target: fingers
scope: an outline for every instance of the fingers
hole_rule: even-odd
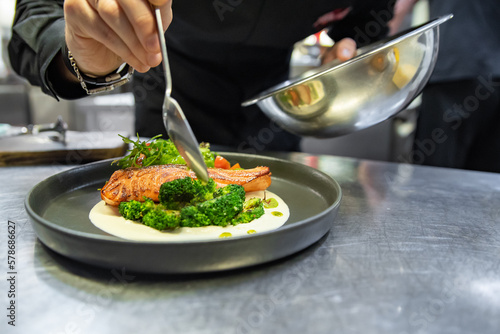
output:
[[[172,1],[168,0],[149,0],[150,4],[153,5],[157,6],[162,7],[169,4]]]
[[[352,58],[356,55],[357,46],[355,41],[350,38],[345,38],[335,43],[333,47],[331,48],[324,54],[322,63],[326,63],[336,59],[341,61],[345,61]]]
[[[94,72],[99,69],[111,71],[122,63],[111,65],[117,62],[126,62],[140,72],[144,72],[157,65],[161,62],[161,58],[155,19],[151,7],[151,3],[147,0],[65,0],[66,41],[78,64]],[[171,0],[153,0],[161,7],[164,27],[166,30],[172,19],[171,6]],[[108,66],[116,66],[109,70]]]
[[[97,7],[97,13],[107,26],[108,25],[112,32],[97,32],[96,39],[109,47],[118,54],[126,61],[134,57],[142,62],[137,69],[143,71],[149,69],[148,67],[155,66],[159,64],[161,60],[157,32],[155,23],[149,3],[144,1],[130,0],[99,0]],[[115,34],[121,41],[109,40],[109,37],[115,37]]]
[[[80,0],[66,0],[64,4],[64,12],[66,24],[65,31],[66,44],[71,51],[81,70],[88,74],[102,75],[108,73],[118,66],[123,62],[120,57],[101,42],[96,39],[96,34],[107,34],[111,40],[119,40],[97,14],[89,2]],[[96,0],[88,0],[94,2]]]
[[[172,3],[172,0],[149,0],[150,4],[159,7],[161,11],[162,16],[162,20],[164,31],[165,32],[172,21],[173,15],[171,7]]]

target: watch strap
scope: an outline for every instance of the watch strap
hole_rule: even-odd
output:
[[[63,57],[65,65],[77,78],[82,88],[89,95],[110,91],[128,82],[133,74],[134,70],[131,66],[125,63],[117,69],[104,76],[94,76],[88,75],[80,71],[74,58],[70,50],[64,44],[63,51]]]

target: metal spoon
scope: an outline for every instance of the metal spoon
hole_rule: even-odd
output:
[[[199,148],[199,144],[181,108],[176,100],[170,96],[172,89],[171,75],[170,70],[160,10],[157,6],[153,6],[156,19],[163,61],[162,62],[166,84],[165,95],[162,109],[164,125],[170,138],[185,161],[188,167],[194,171],[198,179],[207,182],[209,178],[206,165]]]

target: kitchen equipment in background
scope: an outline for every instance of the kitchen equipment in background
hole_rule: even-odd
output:
[[[66,165],[79,164],[100,160],[120,157],[124,155],[128,147],[115,132],[87,132],[67,131],[65,142],[60,141],[54,133],[46,132],[37,135],[13,136],[0,139],[0,166],[54,164],[62,164]]]
[[[29,93],[26,85],[18,83],[14,84],[0,84],[0,123],[5,123],[13,125],[21,125],[28,124],[34,121],[31,116],[30,109]]]
[[[70,114],[71,115],[70,128],[79,131],[112,131],[122,134],[126,133],[130,134],[134,134],[134,105],[135,103],[133,93],[128,92],[116,94],[115,93],[100,95],[96,95],[73,101],[72,102]]]
[[[87,132],[69,131],[66,122],[59,116],[56,122],[47,124],[32,124],[25,126],[12,126],[8,124],[0,124],[0,166],[19,165],[51,164],[55,163],[68,164],[77,164],[123,156],[128,148],[116,132],[105,132],[101,131]]]
[[[68,125],[60,115],[54,123],[40,124],[30,124],[26,126],[18,127],[13,127],[8,124],[2,123],[0,134],[0,140],[3,137],[8,137],[22,135],[37,135],[42,132],[53,132],[57,135],[54,140],[59,141],[64,143],[66,138],[66,133],[68,129]]]

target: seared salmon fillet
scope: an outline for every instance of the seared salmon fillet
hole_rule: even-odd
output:
[[[144,196],[157,202],[159,194],[160,187],[163,183],[188,176],[192,178],[196,178],[195,173],[184,165],[158,165],[139,168],[132,168],[121,169],[114,172],[106,184],[101,188],[101,198],[108,204],[114,206],[118,206],[120,202],[134,200],[143,201]],[[268,167],[261,167],[263,166],[250,169],[234,170],[215,168],[208,168],[209,177],[213,179],[219,188],[231,184],[237,184],[242,185],[247,192],[260,190],[264,190],[270,186],[271,182],[271,173]]]

